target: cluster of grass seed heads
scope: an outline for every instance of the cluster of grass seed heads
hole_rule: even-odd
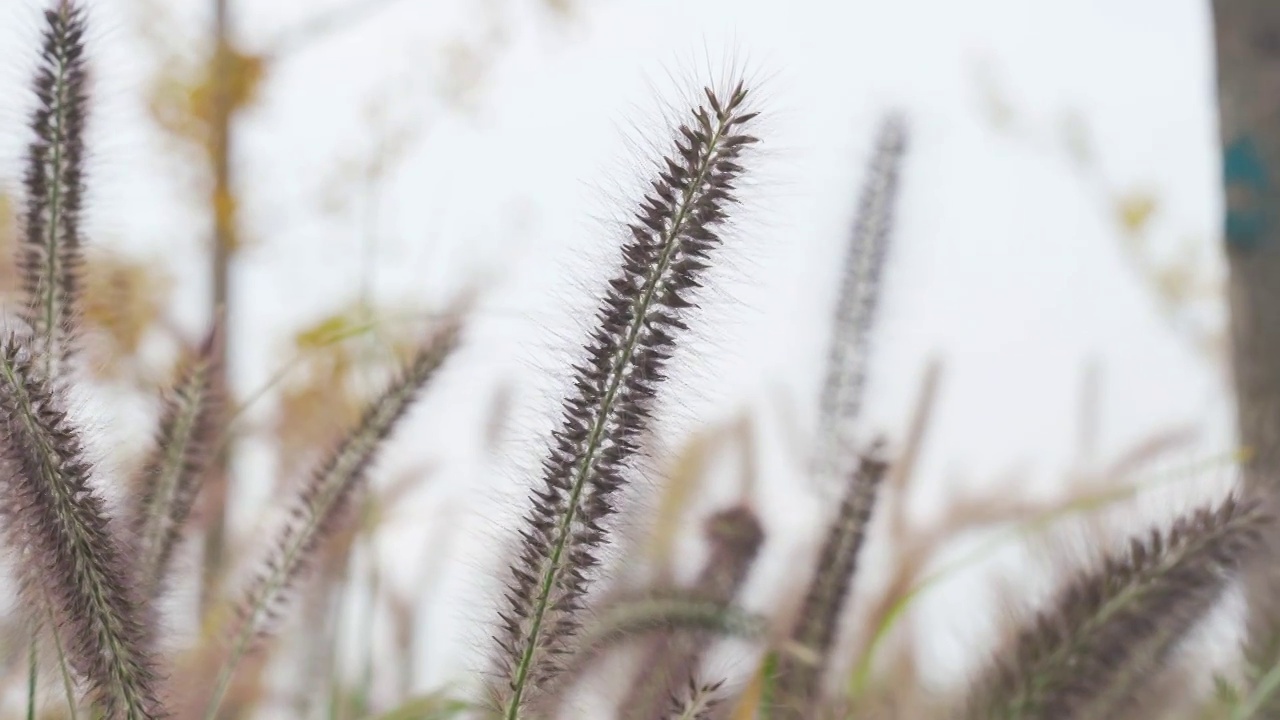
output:
[[[44,628],[52,631],[75,681],[106,718],[154,719],[165,715],[158,698],[148,605],[137,593],[138,569],[92,478],[92,468],[84,456],[79,433],[67,416],[62,391],[66,361],[73,352],[82,252],[80,217],[83,194],[84,133],[88,108],[84,12],[70,0],[60,0],[45,13],[40,53],[33,86],[36,105],[29,122],[33,138],[28,147],[23,186],[25,209],[17,260],[24,296],[20,313],[27,331],[9,335],[0,346],[0,460],[3,464],[4,530],[9,547],[21,555],[16,571],[34,635]]]
[[[743,156],[756,141],[743,83],[721,91],[708,89],[673,133],[671,152],[660,160],[621,246],[621,266],[607,284],[529,502],[494,636],[496,673],[487,688],[495,714],[505,720],[546,716],[593,658],[638,638],[641,664],[617,713],[627,720],[708,720],[753,707],[773,720],[847,717],[860,698],[825,698],[821,691],[878,492],[890,467],[878,443],[861,455],[852,451],[906,140],[905,122],[896,115],[884,120],[872,157],[844,263],[821,402],[813,470],[821,485],[844,488],[791,632],[766,650],[757,697],[740,706],[720,702],[721,683],[696,679],[712,642],[728,636],[763,641],[767,621],[734,605],[765,540],[759,520],[746,504],[721,512],[710,521],[711,558],[687,589],[668,582],[617,598],[588,619],[585,605],[615,508],[649,424],[657,394],[738,196]],[[162,702],[151,606],[164,592],[173,555],[201,489],[201,478],[220,431],[214,387],[215,334],[184,365],[166,401],[154,446],[121,522],[110,515],[65,404],[77,334],[87,94],[84,14],[73,0],[53,0],[44,20],[23,182],[24,209],[17,259],[24,294],[18,315],[25,328],[0,340],[0,533],[13,557],[30,644],[29,716],[36,715],[37,642],[45,633],[57,640],[73,714],[83,692],[101,720],[150,720],[169,716]],[[1151,688],[1189,632],[1215,607],[1247,561],[1275,554],[1274,515],[1255,501],[1232,497],[1133,540],[1124,551],[1074,575],[1048,608],[1020,627],[944,715],[965,720],[1106,720],[1144,716]],[[326,458],[295,490],[288,517],[242,596],[226,604],[229,640],[213,681],[203,686],[205,720],[216,720],[241,660],[270,629],[324,545],[348,520],[378,452],[458,343],[463,313],[447,317]],[[1248,638],[1250,697],[1233,719],[1279,718],[1280,632],[1271,621]]]

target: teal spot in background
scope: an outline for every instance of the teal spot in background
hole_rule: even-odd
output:
[[[1227,193],[1227,207],[1225,221],[1225,236],[1230,248],[1246,251],[1254,249],[1261,245],[1272,224],[1270,212],[1266,208],[1271,184],[1268,170],[1256,144],[1250,136],[1246,135],[1234,141],[1225,148],[1223,156],[1223,175]]]
[[[1227,185],[1244,185],[1260,191],[1269,189],[1270,185],[1267,169],[1255,144],[1249,136],[1243,136],[1227,147],[1224,153],[1224,180]]]
[[[1242,250],[1251,250],[1256,248],[1261,244],[1264,233],[1270,224],[1266,215],[1260,211],[1247,212],[1243,211],[1227,210],[1225,230],[1227,242],[1235,249]]]

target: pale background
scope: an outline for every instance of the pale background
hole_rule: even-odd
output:
[[[770,536],[764,568],[813,549],[822,515],[803,483],[793,447],[811,429],[840,257],[876,122],[891,107],[907,112],[912,132],[875,351],[865,428],[900,437],[928,358],[944,359],[944,383],[914,498],[920,515],[936,512],[958,488],[1005,483],[1009,493],[1052,492],[1078,458],[1081,381],[1090,362],[1099,370],[1097,457],[1107,459],[1157,430],[1190,423],[1203,438],[1179,458],[1189,463],[1230,451],[1231,415],[1220,360],[1195,348],[1192,335],[1222,330],[1222,308],[1213,296],[1173,323],[1125,248],[1115,198],[1150,193],[1159,203],[1146,231],[1155,254],[1174,255],[1189,242],[1206,277],[1220,276],[1216,133],[1207,2],[1200,0],[792,0],[564,0],[563,18],[543,0],[400,0],[284,59],[242,123],[236,167],[250,246],[239,256],[239,332],[232,376],[243,394],[263,384],[280,363],[287,334],[371,288],[378,299],[430,307],[479,277],[490,283],[465,349],[395,442],[386,466],[429,460],[440,468],[406,522],[381,543],[387,559],[410,574],[444,553],[452,564],[433,603],[434,636],[425,642],[424,688],[461,675],[471,640],[485,637],[491,552],[510,526],[553,410],[559,370],[607,266],[625,196],[644,168],[648,139],[689,88],[733,65],[759,80],[764,157],[739,234],[723,249],[724,266],[672,387],[681,400],[664,405],[660,428],[672,444],[682,432],[754,407],[769,430],[762,503]],[[178,280],[176,313],[194,333],[205,316],[205,223],[181,166],[149,126],[140,99],[155,60],[136,33],[147,24],[200,48],[210,3],[178,0],[89,0],[95,29],[92,238],[172,263]],[[0,10],[0,177],[12,184],[19,166],[37,2],[1,0]],[[970,602],[977,586],[959,581],[924,598],[924,614],[940,669],[969,658],[989,604]],[[247,0],[234,4],[243,45],[259,50],[337,3],[314,0]],[[411,134],[377,193],[324,213],[334,178],[378,153],[379,140],[402,129]],[[497,463],[478,456],[479,429],[498,383],[514,386],[510,453]],[[94,414],[113,434],[147,436],[128,408],[103,405]],[[245,479],[270,477],[271,449],[250,442],[239,459]],[[1071,129],[1087,128],[1093,163],[1084,171],[1068,149]],[[784,593],[777,572],[755,579],[761,604]],[[1231,469],[1222,464],[1199,474],[1219,487]],[[474,84],[452,85],[474,70]]]

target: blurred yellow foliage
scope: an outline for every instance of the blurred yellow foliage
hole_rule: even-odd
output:
[[[14,217],[11,197],[6,194],[0,193],[0,243],[9,246],[12,242],[14,231]]]
[[[114,252],[96,251],[88,257],[84,274],[83,316],[88,326],[97,332],[97,341],[87,348],[99,357],[91,366],[104,377],[117,378],[138,355],[143,340],[149,330],[159,324],[170,299],[172,281],[161,266],[129,258]]]
[[[576,9],[577,4],[576,0],[545,0],[549,8],[556,14],[562,17],[571,16]]]
[[[0,287],[7,291],[15,287],[19,281],[16,274],[16,266],[14,262],[14,253],[17,235],[17,225],[12,198],[0,192]]]
[[[1151,193],[1143,191],[1133,191],[1119,196],[1115,202],[1115,216],[1120,229],[1130,236],[1140,235],[1144,232],[1158,207],[1157,199]]]
[[[296,348],[301,351],[319,351],[347,339],[364,333],[373,328],[373,323],[367,319],[357,318],[353,313],[342,313],[330,316],[296,333],[294,343]]]
[[[222,78],[218,53],[212,53],[197,65],[185,64],[173,49],[167,49],[168,56],[160,65],[151,87],[149,103],[150,114],[162,130],[175,139],[199,150],[206,161],[204,165],[207,171],[216,165],[221,151],[216,145],[218,134],[215,129],[218,92],[225,88],[226,118],[234,117],[237,112],[256,101],[268,69],[268,62],[264,56],[247,53],[227,44],[223,47],[225,60],[225,83],[219,82]],[[237,199],[228,188],[214,186],[209,200],[216,227],[220,229],[219,241],[229,255],[239,247],[236,217]]]
[[[368,396],[369,379],[390,373],[412,350],[410,341],[399,339],[388,345],[375,332],[385,324],[388,313],[358,304],[325,317],[297,332],[292,342],[298,366],[294,381],[286,384],[282,392],[280,408],[274,431],[279,442],[286,473],[313,460],[313,455],[326,449],[336,435],[355,423]]]
[[[147,331],[162,323],[165,309],[170,301],[171,279],[159,263],[137,260],[106,249],[95,242],[85,259],[82,277],[83,289],[81,312],[91,335],[85,349],[93,359],[89,366],[101,379],[119,380],[139,369],[138,355]],[[18,292],[21,282],[14,260],[19,231],[14,202],[10,196],[0,193],[0,295],[11,296]]]
[[[1163,265],[1155,270],[1153,279],[1157,294],[1172,306],[1181,306],[1197,298],[1206,289],[1203,285],[1203,279],[1198,269],[1199,260],[1195,248],[1184,246],[1181,258]]]
[[[175,137],[200,147],[211,155],[211,127],[214,108],[215,69],[212,54],[209,60],[194,68],[184,64],[175,56],[162,63],[151,88],[149,106],[152,116],[164,131]],[[245,53],[234,47],[226,47],[229,75],[227,100],[233,112],[255,102],[267,71],[267,60],[262,56]]]

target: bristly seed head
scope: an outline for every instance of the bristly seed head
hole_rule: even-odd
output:
[[[214,396],[217,329],[211,333],[196,354],[183,362],[176,382],[165,400],[158,437],[135,490],[136,503],[131,512],[132,524],[142,562],[143,583],[148,597],[154,597],[162,590],[170,558],[196,499],[213,447],[219,405]]]
[[[1083,573],[1068,584],[1051,607],[1025,626],[973,686],[964,716],[973,720],[1054,720],[1077,717],[1126,717],[1123,711],[1144,683],[1154,678],[1176,645],[1216,602],[1238,568],[1261,548],[1265,529],[1274,521],[1258,504],[1230,498],[1216,508],[1203,508],[1177,519],[1168,531],[1154,530],[1145,537],[1133,538],[1125,552],[1108,557],[1101,567]]]
[[[25,221],[18,263],[26,299],[23,317],[34,331],[34,338],[42,357],[42,372],[56,380],[61,363],[71,354],[82,259],[80,220],[83,191],[84,133],[87,105],[83,11],[71,0],[59,0],[55,8],[45,11],[46,26],[41,51],[41,60],[33,87],[38,102],[30,123],[36,138],[29,144],[24,184],[26,199]]]
[[[870,341],[891,237],[894,205],[897,198],[900,169],[906,148],[907,132],[905,120],[896,114],[883,120],[862,188],[853,229],[845,254],[820,403],[820,415],[813,459],[814,481],[821,492],[838,486],[850,475],[856,462],[849,449],[856,446],[855,430],[862,403],[869,356]]]
[[[10,336],[0,348],[0,457],[5,470],[0,476],[0,496],[7,504],[11,521],[5,524],[10,546],[30,554],[19,565],[22,584],[39,621],[48,606],[72,668],[87,686],[106,718],[138,720],[165,716],[154,689],[156,674],[151,648],[153,625],[145,615],[146,604],[136,595],[138,568],[130,563],[115,525],[107,515],[104,502],[90,482],[91,468],[83,457],[80,440],[28,347]]]
[[[785,653],[780,656],[777,677],[775,716],[783,720],[807,718],[820,700],[821,683],[829,667],[829,659],[846,602],[854,583],[858,560],[879,490],[890,466],[883,456],[882,441],[878,441],[859,458],[858,466],[849,473],[845,491],[836,517],[830,525]]]
[[[743,130],[757,113],[744,110],[748,90],[740,83],[725,95],[705,88],[705,101],[676,132],[674,150],[659,163],[650,189],[628,227],[629,239],[622,248],[622,268],[609,282],[596,317],[598,323],[573,374],[573,390],[565,400],[559,428],[553,434],[550,455],[544,460],[542,486],[533,491],[520,553],[511,568],[506,603],[497,637],[501,684],[492,690],[506,720],[514,720],[532,695],[556,676],[579,628],[582,606],[614,506],[613,496],[625,482],[626,467],[649,420],[652,403],[679,333],[687,328],[680,316],[694,305],[692,297],[717,245],[730,207],[736,203],[736,185],[744,170],[738,160],[756,138]]]

